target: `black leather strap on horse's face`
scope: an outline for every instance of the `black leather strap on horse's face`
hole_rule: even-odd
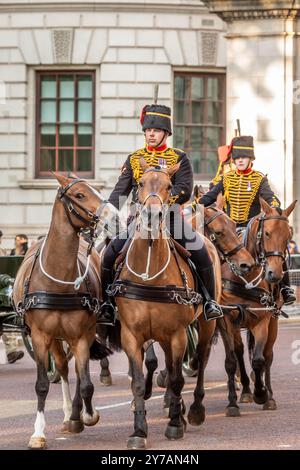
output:
[[[257,241],[256,242],[256,249],[258,257],[261,260],[273,256],[281,257],[284,262],[286,255],[286,250],[285,252],[279,251],[265,251],[264,242],[264,232],[263,234],[264,227],[264,222],[268,220],[281,220],[287,222],[288,222],[288,218],[283,216],[277,215],[279,216],[273,215],[275,216],[266,216],[263,212],[263,215],[258,218],[258,229],[256,237]]]
[[[99,217],[84,207],[79,203],[68,195],[67,196],[67,192],[71,187],[80,182],[84,182],[84,180],[77,178],[72,181],[66,186],[64,188],[60,187],[58,190],[58,197],[62,202],[64,206],[66,214],[70,223],[77,232],[81,228],[76,226],[75,226],[70,216],[71,214],[75,216],[79,221],[84,223],[85,227],[89,227],[93,231],[95,230],[99,221]],[[87,218],[83,217],[75,208],[74,205],[87,215]]]
[[[213,216],[212,216],[205,222],[204,227],[206,230],[209,236],[210,241],[214,244],[225,260],[233,256],[242,248],[243,248],[243,244],[241,243],[239,244],[229,252],[224,252],[218,241],[217,237],[214,232],[210,230],[208,226],[212,222],[218,217],[224,214],[223,212],[218,210],[216,207],[210,206],[208,207],[212,209],[216,212]]]

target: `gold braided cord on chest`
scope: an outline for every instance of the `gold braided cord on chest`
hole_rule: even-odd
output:
[[[136,181],[139,182],[143,174],[143,170],[141,168],[140,163],[140,159],[143,158],[148,164],[152,166],[156,166],[160,164],[160,159],[164,159],[168,168],[176,164],[179,158],[179,155],[175,153],[173,149],[170,148],[160,152],[150,152],[145,149],[141,149],[133,154],[130,158],[130,163],[133,173],[133,175]]]
[[[249,175],[238,175],[235,173],[225,175],[224,180],[224,191],[226,203],[230,205],[230,217],[237,222],[244,222],[248,220],[250,210],[264,175],[257,173],[252,173]],[[251,184],[251,191],[247,190]]]

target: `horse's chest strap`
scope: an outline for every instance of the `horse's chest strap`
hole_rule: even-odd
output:
[[[35,309],[64,310],[80,310],[85,309],[96,314],[99,310],[100,303],[97,298],[93,298],[90,294],[85,292],[81,293],[50,293],[42,291],[27,293],[17,307],[18,313],[24,313],[28,310]]]
[[[187,305],[199,305],[202,301],[202,295],[188,288],[188,293],[185,287],[179,287],[174,285],[160,286],[149,286],[138,284],[124,280],[117,280],[107,289],[107,293],[111,296],[118,297],[124,297],[129,299],[146,301],[150,302],[171,303],[177,303]]]

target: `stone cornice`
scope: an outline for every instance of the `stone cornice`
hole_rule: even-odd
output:
[[[200,13],[207,14],[207,8],[199,3],[182,4],[178,2],[170,3],[159,2],[155,3],[146,3],[142,2],[138,3],[123,2],[99,2],[99,3],[84,1],[73,3],[63,2],[57,3],[49,1],[50,2],[39,2],[23,3],[19,2],[9,3],[0,3],[0,13],[8,13],[8,14],[28,12],[83,12],[112,12],[117,13],[126,12],[145,13],[149,12],[166,13],[174,13],[191,14]]]
[[[300,0],[291,0],[202,0],[205,5],[209,8],[210,13],[213,13],[217,15],[224,21],[228,23],[234,21],[268,19],[280,19],[295,18],[300,12]]]

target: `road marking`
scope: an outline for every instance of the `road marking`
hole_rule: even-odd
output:
[[[101,410],[108,409],[117,408],[122,406],[131,405],[132,401],[131,399],[130,401],[122,402],[110,405],[102,406],[95,406],[95,409],[99,411]],[[204,386],[205,390],[210,390],[220,388],[227,386],[227,383],[223,383],[221,384],[209,387],[205,387]],[[148,400],[146,401],[150,401],[160,399],[164,397],[164,394],[163,394],[152,397]],[[190,390],[182,392],[182,395],[189,394],[194,392],[194,390]]]
[[[282,448],[289,448],[293,446],[286,444],[279,444],[281,445],[277,445],[277,447]]]

